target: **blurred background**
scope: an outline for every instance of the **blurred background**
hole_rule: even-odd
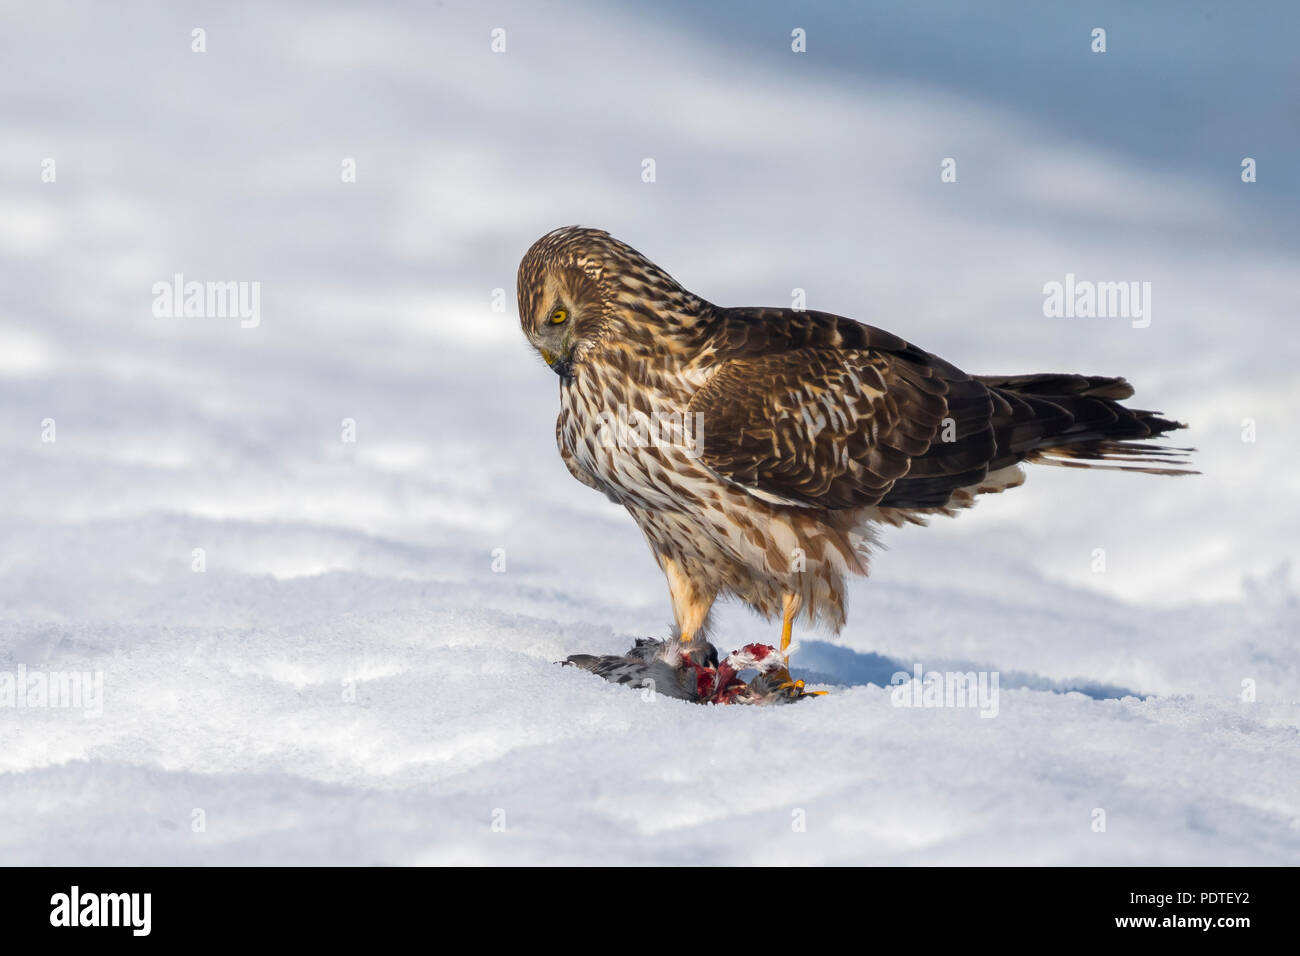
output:
[[[544,585],[625,595],[668,619],[661,583],[631,521],[568,477],[553,447],[556,381],[522,343],[512,287],[519,257],[539,234],[570,222],[599,226],[630,243],[717,304],[787,304],[803,288],[808,304],[886,327],[976,373],[1071,371],[1128,376],[1140,404],[1186,420],[1204,477],[1173,480],[1034,469],[1025,488],[927,530],[895,532],[878,573],[906,581],[963,540],[991,563],[1136,603],[1231,602],[1269,588],[1289,601],[1300,473],[1294,466],[1297,343],[1300,84],[1294,49],[1300,10],[1287,3],[997,4],[681,3],[650,4],[516,3],[332,3],[0,4],[0,270],[0,411],[3,595],[9,612],[57,617],[112,604],[116,593],[186,571],[192,541],[232,536],[208,560],[239,574],[291,577],[377,565],[401,574],[488,574],[488,552],[502,546]],[[1065,278],[1152,283],[1151,324],[1043,316],[1043,285]],[[179,272],[188,280],[260,282],[261,322],[154,316],[152,287]],[[1242,183],[1242,158],[1257,160],[1258,182]],[[955,159],[957,182],[940,182],[940,162]],[[357,442],[341,442],[341,420],[355,419]],[[1094,27],[1106,29],[1106,52],[1092,52]],[[42,442],[42,420],[56,422],[57,442]],[[1094,572],[1093,549],[1106,549],[1107,571]],[[806,53],[792,52],[793,30],[805,30]]]

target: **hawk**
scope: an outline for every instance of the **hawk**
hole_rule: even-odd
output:
[[[518,267],[518,306],[523,333],[559,379],[560,410],[556,432],[560,455],[574,477],[626,508],[642,531],[668,583],[679,643],[701,640],[717,598],[733,595],[766,618],[782,620],[780,649],[786,655],[797,616],[839,632],[845,621],[845,581],[851,574],[865,575],[878,526],[918,523],[968,507],[979,497],[1019,486],[1026,463],[1187,475],[1185,451],[1149,441],[1184,425],[1120,403],[1134,393],[1124,378],[1063,373],[975,376],[887,331],[833,314],[789,308],[719,307],[695,295],[634,249],[601,230],[573,226],[554,230],[533,244]]]

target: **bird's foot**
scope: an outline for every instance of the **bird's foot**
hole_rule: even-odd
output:
[[[752,690],[762,698],[771,702],[784,703],[792,702],[809,697],[825,696],[828,692],[807,690],[803,679],[794,679],[790,673],[787,665],[759,675],[750,684]]]
[[[735,678],[732,687],[732,692],[727,698],[714,701],[720,703],[776,704],[792,703],[807,697],[822,696],[825,692],[806,690],[804,682],[792,678],[783,655],[770,646],[751,644],[729,656],[719,667],[719,673],[730,670],[733,674],[752,667],[760,671],[747,685]]]
[[[804,681],[794,679],[790,673],[790,660],[799,645],[791,641],[788,629],[782,633],[781,650],[782,666],[774,669],[767,674],[760,675],[760,679],[769,678],[770,687],[765,689],[769,693],[793,700],[797,700],[814,696],[824,696],[829,692],[823,691],[806,691]]]

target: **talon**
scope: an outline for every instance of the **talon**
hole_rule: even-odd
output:
[[[801,679],[796,680],[788,680],[782,683],[777,686],[777,691],[784,692],[786,696],[795,699],[810,696],[824,696],[829,693],[825,691],[810,691],[805,689],[805,682]]]

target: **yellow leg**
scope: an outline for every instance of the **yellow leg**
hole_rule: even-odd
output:
[[[787,651],[791,642],[792,634],[793,620],[799,609],[799,600],[797,594],[788,593],[783,596],[783,624],[780,649],[783,655],[788,658]]]
[[[792,636],[793,621],[798,612],[800,603],[798,595],[793,593],[786,593],[783,597],[783,623],[780,649],[785,661],[786,666],[784,674],[785,680],[780,688],[793,690],[795,696],[821,696],[827,693],[823,691],[804,691],[804,680],[791,680],[788,670],[789,648]]]
[[[664,557],[663,566],[668,583],[672,600],[674,615],[680,637],[683,642],[690,642],[705,626],[715,596],[706,591],[690,578],[683,568],[673,559]]]

